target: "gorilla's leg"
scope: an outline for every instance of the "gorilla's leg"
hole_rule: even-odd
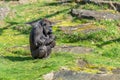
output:
[[[49,56],[52,50],[52,49],[55,45],[55,41],[52,41],[51,44],[46,46],[47,48],[47,58]]]
[[[38,50],[37,48],[36,50],[31,52],[32,57],[35,59],[39,58],[38,57],[38,52],[37,54]]]
[[[46,46],[47,48],[47,56],[48,58],[51,52],[51,47],[50,46]]]
[[[33,51],[32,52],[31,54],[34,59],[40,58],[41,59],[47,57],[47,47],[45,46],[41,46],[43,47],[40,47],[37,49]]]
[[[55,47],[56,44],[55,41],[56,40],[52,41],[50,45],[48,45],[52,48]]]

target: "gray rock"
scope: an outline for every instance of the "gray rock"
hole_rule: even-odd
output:
[[[53,78],[50,80],[120,80],[120,74],[96,74],[81,72],[77,72],[69,70],[60,70],[62,71],[54,72],[53,74]],[[44,80],[48,80],[46,79],[44,78]],[[47,73],[47,75],[48,75],[48,74]]]
[[[65,70],[61,70],[61,71],[54,73],[54,79],[52,80],[88,80],[94,75],[92,74],[79,72],[69,71]]]
[[[43,79],[46,80],[53,80],[54,74],[52,71],[51,73],[49,73],[43,76]]]
[[[75,54],[83,54],[92,52],[94,49],[86,47],[72,46],[67,46],[61,45],[63,46],[54,46],[56,47],[52,48],[52,52],[56,53],[59,52],[67,52]],[[10,48],[9,48],[6,50],[11,52],[12,49],[18,49],[19,48],[29,51],[30,49],[29,45],[25,45],[21,46],[14,46]]]
[[[120,12],[120,2],[115,1],[117,2],[110,0],[112,1],[108,0],[90,0],[90,2],[101,6],[102,5],[107,5],[111,8],[119,12]]]
[[[78,54],[83,54],[92,52],[94,50],[91,48],[84,47],[74,46],[56,46],[51,50],[54,52],[66,52]]]
[[[114,1],[110,0],[112,1],[108,0],[75,0],[76,3],[80,3],[81,2],[86,3],[90,3],[88,4],[92,3],[96,5],[103,6],[104,5],[108,5],[109,7],[110,8],[115,10],[119,12],[120,12],[120,2]]]
[[[89,64],[86,60],[82,59],[78,59],[77,61],[77,65],[81,68],[89,67],[88,66]]]
[[[115,20],[120,20],[120,14],[118,13],[113,13],[115,14],[107,12],[102,12],[89,10],[73,9],[71,11],[71,15],[74,16],[78,17],[80,19],[84,18],[85,19],[94,19],[99,20],[103,19],[108,20],[106,19]]]
[[[106,30],[102,27],[104,26],[96,26],[95,24],[91,23],[85,23],[87,24],[82,24],[75,26],[66,26],[68,27],[64,26],[60,26],[58,27],[59,29],[60,30],[67,34],[73,34],[75,32],[79,32],[87,34],[88,33],[99,32],[97,31]]]
[[[8,14],[10,10],[8,7],[0,7],[0,20],[3,20]]]
[[[120,68],[116,68],[118,69],[114,69],[111,71],[115,74],[120,74]]]

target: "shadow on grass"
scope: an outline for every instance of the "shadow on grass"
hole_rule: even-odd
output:
[[[16,25],[16,26],[20,24],[28,24],[32,26],[35,25],[36,22],[44,18],[50,18],[54,16],[58,15],[62,13],[64,13],[68,11],[71,9],[69,8],[61,10],[60,10],[54,13],[49,14],[42,17],[39,17],[38,19],[28,22],[21,23],[17,22],[13,22],[11,21],[12,22],[9,21],[7,22],[9,25],[5,27],[10,27]],[[29,34],[29,31],[26,31],[23,27],[22,29],[24,30],[18,30],[22,33],[20,34]],[[15,30],[15,28],[12,29]],[[68,13],[66,13],[66,14],[67,14]]]
[[[21,23],[17,22],[7,21],[6,23],[10,24],[5,27],[7,27],[12,28],[10,29],[16,30],[20,32],[20,34],[29,34],[30,32],[31,27],[27,27],[29,26],[25,24],[27,23]]]
[[[31,57],[27,57],[15,56],[6,56],[3,58],[8,59],[12,61],[24,61],[29,60],[33,60],[33,58]]]
[[[14,22],[7,21],[6,23],[10,24],[5,27],[9,27],[15,25],[21,24],[22,23]]]
[[[9,29],[6,27],[2,28],[0,28],[0,34],[1,36],[4,30]]]
[[[103,44],[97,44],[96,46],[101,48],[102,47],[106,45],[110,44],[114,42],[120,42],[120,38],[118,38],[116,39],[111,40],[101,43]]]
[[[9,25],[2,27],[0,27],[0,35],[3,35],[1,34],[5,31],[4,30],[8,29],[11,25],[10,23]]]
[[[61,10],[49,15],[47,15],[43,18],[49,18],[60,14],[68,11],[69,10],[71,9],[69,8],[67,9]]]
[[[18,22],[11,22],[7,21],[7,23],[11,24],[8,26],[19,24]]]
[[[59,1],[51,3],[46,3],[45,7],[46,6],[56,6],[61,5],[66,3],[70,3],[74,1],[71,0],[67,0],[63,1]]]
[[[7,29],[11,28],[11,26],[21,24],[17,22],[11,22],[7,21],[6,23],[8,23],[8,25],[1,28],[0,29],[0,35],[2,35],[3,31]]]
[[[51,14],[44,16],[43,18],[51,18],[52,17],[60,14],[68,11],[69,10],[71,9],[69,8],[67,9],[61,10]],[[30,22],[28,22],[25,24],[30,24],[31,25],[38,21],[42,19],[42,18],[39,18]]]

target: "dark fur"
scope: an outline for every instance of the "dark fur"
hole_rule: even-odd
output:
[[[35,25],[33,27],[30,34],[30,48],[32,57],[36,59],[37,58],[45,58],[49,56],[51,52],[51,47],[52,49],[55,45],[55,36],[53,36],[52,31],[52,23],[49,21],[45,19],[42,20],[38,21],[37,21]]]

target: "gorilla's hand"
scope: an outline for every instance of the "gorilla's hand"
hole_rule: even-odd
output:
[[[52,41],[50,45],[51,48],[55,47],[56,44],[55,41]]]
[[[39,39],[36,43],[35,41],[35,45],[38,47],[44,45],[45,45],[45,40],[43,39]]]
[[[49,38],[55,40],[57,38],[53,35],[51,34],[50,33]]]

